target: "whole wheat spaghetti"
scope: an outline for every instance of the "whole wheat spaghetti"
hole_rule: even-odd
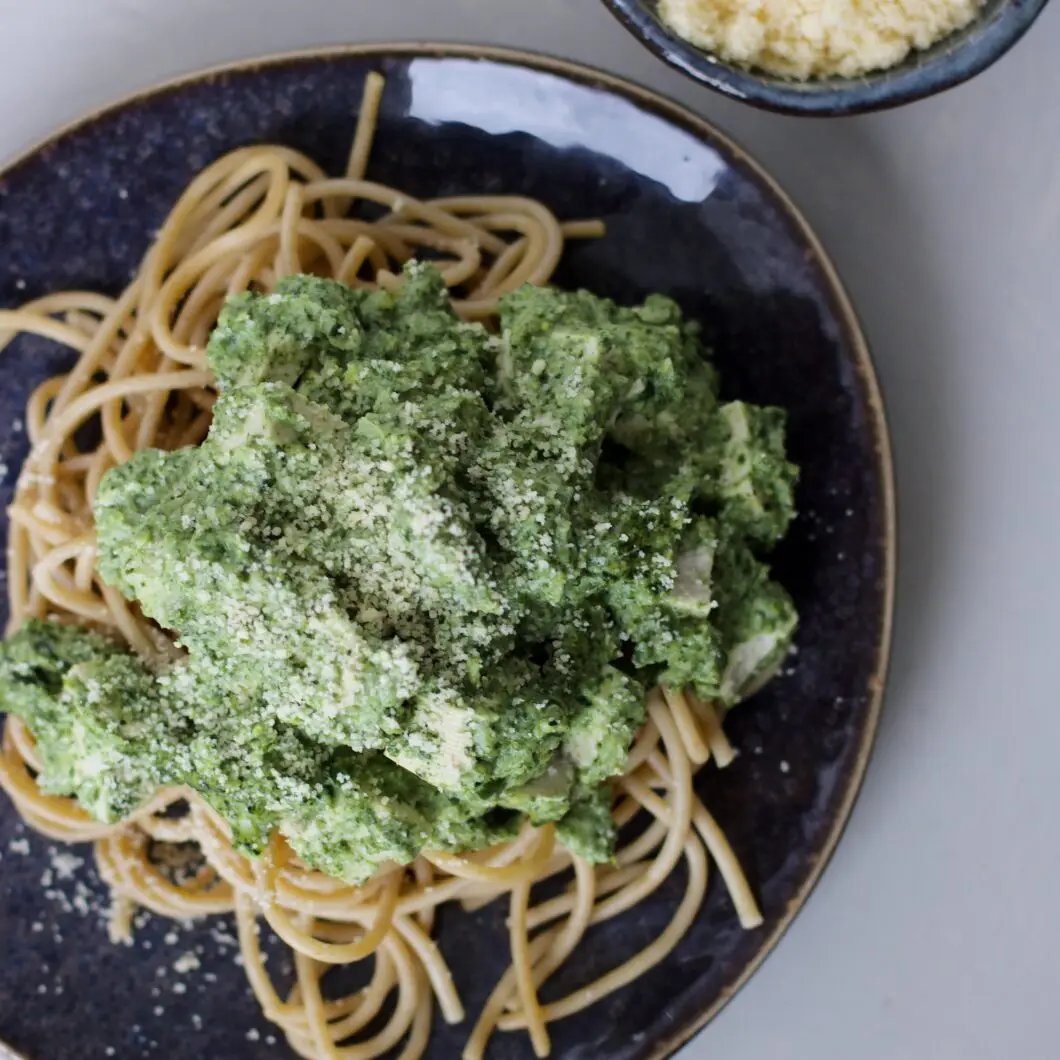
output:
[[[614,816],[619,824],[644,821],[607,866],[593,866],[562,848],[550,827],[526,827],[510,842],[472,854],[424,853],[409,867],[388,866],[358,887],[306,868],[277,833],[260,859],[251,860],[234,850],[226,823],[189,789],[166,789],[117,826],[95,822],[72,800],[38,790],[33,736],[16,717],[7,717],[0,754],[0,783],[30,826],[56,840],[94,843],[100,872],[113,891],[112,937],[126,937],[137,905],[175,919],[234,912],[247,976],[266,1016],[282,1028],[292,1048],[303,1057],[367,1059],[389,1053],[413,1060],[425,1053],[435,1005],[451,1024],[466,1018],[449,970],[431,936],[436,913],[447,902],[474,909],[499,899],[507,903],[512,962],[470,1030],[464,1060],[482,1058],[494,1031],[528,1032],[537,1056],[549,1055],[549,1023],[579,1011],[644,974],[672,951],[697,914],[707,887],[710,858],[718,867],[745,928],[762,922],[753,897],[726,838],[693,790],[693,775],[712,758],[721,767],[733,757],[715,708],[677,690],[661,688],[649,696],[647,721],[630,751],[626,772],[615,786]],[[569,239],[602,235],[597,221],[559,222],[542,203],[508,195],[419,200],[365,177],[384,82],[370,74],[346,175],[331,179],[306,157],[280,145],[245,147],[227,154],[196,177],[175,205],[132,283],[115,299],[78,291],[50,295],[0,315],[0,342],[26,331],[66,345],[79,355],[72,369],[41,384],[29,399],[26,420],[31,446],[10,512],[8,579],[12,631],[29,617],[51,617],[109,631],[152,662],[165,662],[176,651],[164,634],[102,580],[96,568],[92,498],[103,475],[141,449],[195,446],[207,435],[215,393],[203,350],[225,298],[248,289],[270,291],[282,277],[307,271],[359,287],[394,287],[404,262],[425,251],[436,261],[462,317],[489,322],[501,296],[524,284],[547,284]],[[540,991],[594,925],[622,914],[652,895],[683,861],[687,867],[685,892],[663,934],[636,956],[565,997],[543,1004]],[[263,925],[293,949],[297,974],[294,988],[280,997],[262,961],[259,933]],[[177,884],[148,854],[152,843],[195,843],[205,859],[196,875]],[[368,985],[343,996],[327,990],[329,970],[358,961],[371,962]],[[533,885],[556,876],[569,880],[552,898],[535,902]],[[373,220],[354,219],[354,204],[374,204]],[[98,445],[82,445],[85,424],[97,426]]]

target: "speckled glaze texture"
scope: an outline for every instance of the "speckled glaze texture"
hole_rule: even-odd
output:
[[[725,394],[789,408],[791,456],[802,466],[798,521],[776,556],[775,573],[794,593],[802,618],[797,650],[775,683],[732,715],[729,730],[740,757],[723,775],[708,767],[698,785],[741,858],[767,918],[763,929],[743,933],[716,872],[699,919],[672,956],[634,986],[554,1027],[554,1056],[563,1060],[647,1060],[668,1054],[722,1005],[772,946],[805,898],[839,836],[863,773],[876,722],[888,647],[893,569],[893,506],[886,430],[871,365],[844,296],[813,237],[770,181],[731,144],[688,113],[639,89],[571,65],[505,53],[449,49],[388,48],[286,58],[190,80],[113,108],[66,132],[17,163],[0,178],[0,304],[11,306],[55,288],[82,287],[116,293],[127,280],[176,196],[196,170],[236,145],[275,139],[306,151],[335,171],[347,152],[365,72],[379,68],[389,77],[370,175],[424,197],[472,191],[522,193],[543,199],[562,218],[603,217],[608,237],[570,247],[557,281],[628,301],[664,290],[704,323],[723,373]],[[242,1060],[286,1056],[232,961],[231,924],[223,918],[186,929],[150,918],[130,948],[109,945],[97,910],[106,900],[88,851],[72,879],[55,870],[53,844],[23,830],[10,804],[0,799],[0,1034],[36,1060],[95,1060],[104,1056]],[[503,909],[494,907],[473,916],[446,909],[438,937],[470,1015],[477,1013],[507,962]],[[649,901],[597,929],[545,994],[552,996],[605,971],[659,934],[682,892],[681,871]],[[6,505],[28,442],[18,423],[31,388],[70,360],[46,342],[22,339],[0,356],[0,459],[11,468],[0,491]],[[457,1057],[469,1028],[437,1020],[430,1047],[431,1060]],[[497,1060],[528,1060],[533,1052],[522,1034],[497,1036],[489,1055]],[[197,953],[200,969],[181,975],[173,963],[187,952]],[[290,976],[290,963],[276,951],[269,966],[281,979]]]
[[[723,94],[769,110],[794,114],[836,116],[891,108],[931,96],[965,82],[990,67],[1017,43],[1047,4],[1047,0],[984,0],[981,14],[974,22],[922,51],[914,51],[898,66],[856,77],[797,82],[735,65],[704,51],[680,37],[660,20],[657,0],[601,0],[623,24],[655,54],[684,73]]]

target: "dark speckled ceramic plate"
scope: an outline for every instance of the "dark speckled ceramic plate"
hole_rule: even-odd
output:
[[[571,247],[557,280],[626,301],[664,290],[703,320],[716,347],[727,394],[789,408],[791,452],[803,468],[797,521],[774,566],[803,615],[797,651],[776,681],[732,716],[730,732],[740,757],[724,774],[707,768],[699,784],[746,868],[767,920],[761,930],[742,932],[717,878],[692,930],[669,959],[633,987],[554,1027],[555,1057],[570,1060],[644,1060],[666,1056],[711,1017],[756,968],[802,905],[838,840],[864,772],[878,716],[889,640],[894,560],[892,471],[883,412],[867,349],[834,271],[803,220],[771,180],[731,142],[689,112],[620,80],[566,63],[490,50],[416,46],[357,49],[275,59],[191,78],[114,106],[68,129],[16,162],[0,177],[0,304],[11,305],[50,290],[75,286],[115,292],[124,284],[178,192],[201,166],[236,145],[272,140],[292,144],[337,171],[348,147],[365,72],[379,68],[389,77],[371,175],[422,197],[481,190],[542,198],[561,218],[603,217],[608,237]],[[38,1060],[94,1060],[107,1056],[248,1060],[289,1055],[260,1014],[233,959],[231,925],[222,920],[188,928],[149,919],[131,949],[108,945],[100,914],[106,898],[82,848],[73,859],[22,829],[6,800],[0,808],[0,1036]],[[446,910],[438,934],[470,1013],[478,1010],[507,961],[499,908],[473,916]],[[584,981],[652,939],[666,922],[683,885],[678,876],[637,910],[596,930],[555,987]],[[62,367],[66,355],[43,342],[23,339],[0,358],[0,461],[16,469],[27,446],[18,418],[33,384]],[[429,1049],[432,1060],[457,1057],[467,1029],[437,1022]],[[489,1055],[504,1060],[533,1055],[520,1035],[498,1037]],[[196,954],[199,969],[180,973],[182,955]],[[13,472],[8,472],[0,501],[9,502]]]

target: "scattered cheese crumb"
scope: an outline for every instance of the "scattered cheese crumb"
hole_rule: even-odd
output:
[[[194,952],[189,951],[181,955],[177,960],[173,962],[173,968],[179,974],[185,974],[191,971],[197,970],[200,966],[200,961]]]
[[[58,880],[63,880],[73,879],[75,873],[84,863],[84,859],[68,851],[60,851],[52,854],[50,861]]]

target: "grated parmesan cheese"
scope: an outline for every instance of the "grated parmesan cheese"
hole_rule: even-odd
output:
[[[660,15],[678,35],[728,61],[798,80],[834,76],[851,77],[897,65],[913,50],[923,50],[971,22],[981,9],[981,0],[659,0]]]

